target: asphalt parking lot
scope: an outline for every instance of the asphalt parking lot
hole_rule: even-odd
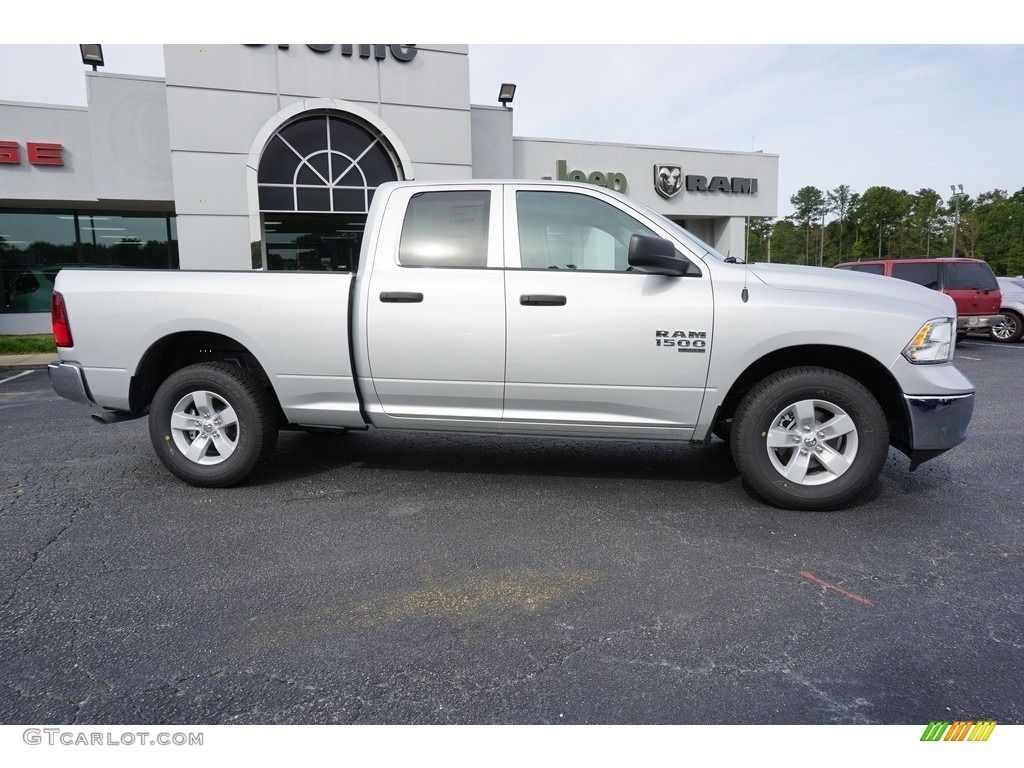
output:
[[[667,444],[368,433],[329,436],[284,433],[270,468],[248,486],[222,490],[191,489],[167,473],[150,450],[145,420],[101,427],[88,418],[90,411],[52,394],[44,371],[0,373],[0,724],[267,723],[565,723],[924,724],[940,718],[1024,723],[1024,614],[1022,562],[1024,347],[970,339],[958,349],[957,362],[979,389],[969,442],[910,473],[908,459],[892,451],[881,480],[861,505],[838,513],[794,513],[759,504],[744,492],[723,442],[705,448]]]

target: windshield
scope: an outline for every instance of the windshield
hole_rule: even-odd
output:
[[[718,252],[711,246],[676,222],[655,211],[644,204],[631,199],[630,203],[639,208],[652,219],[671,231],[675,235],[689,244],[695,252],[705,254],[724,262],[728,258]]]

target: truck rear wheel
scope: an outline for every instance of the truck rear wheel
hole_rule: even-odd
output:
[[[173,474],[192,485],[204,487],[227,487],[241,482],[273,453],[277,439],[273,398],[264,386],[249,372],[228,363],[205,363],[186,367],[169,376],[155,392],[149,415],[150,437],[159,458]]]
[[[771,504],[788,509],[825,511],[845,506],[861,494],[877,479],[888,453],[889,436],[886,418],[876,399],[863,385],[846,375],[830,369],[811,367],[785,369],[761,381],[748,392],[735,413],[731,433],[731,449],[742,479],[751,491]]]

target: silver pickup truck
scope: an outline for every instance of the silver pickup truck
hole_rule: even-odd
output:
[[[892,444],[911,458],[911,468],[963,442],[973,409],[974,387],[952,363],[956,312],[951,298],[904,281],[808,267],[749,265],[722,256],[676,224],[621,194],[590,185],[515,181],[396,182],[377,189],[365,227],[358,267],[351,272],[251,272],[63,270],[56,280],[52,317],[61,360],[49,366],[53,388],[68,399],[99,407],[108,422],[147,414],[155,453],[173,474],[196,486],[228,486],[240,482],[273,454],[279,429],[339,430],[377,428],[547,436],[706,442],[714,435],[727,440],[747,489],[775,506],[819,511],[845,506],[875,482]]]

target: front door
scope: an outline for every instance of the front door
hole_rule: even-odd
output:
[[[505,305],[507,320],[506,377],[503,430],[514,432],[535,432],[539,424],[552,433],[603,436],[689,438],[697,421],[707,380],[713,322],[712,286],[706,268],[696,259],[692,276],[672,277],[639,273],[626,263],[631,234],[658,234],[609,196],[538,189],[511,190],[505,201],[507,267]]]

